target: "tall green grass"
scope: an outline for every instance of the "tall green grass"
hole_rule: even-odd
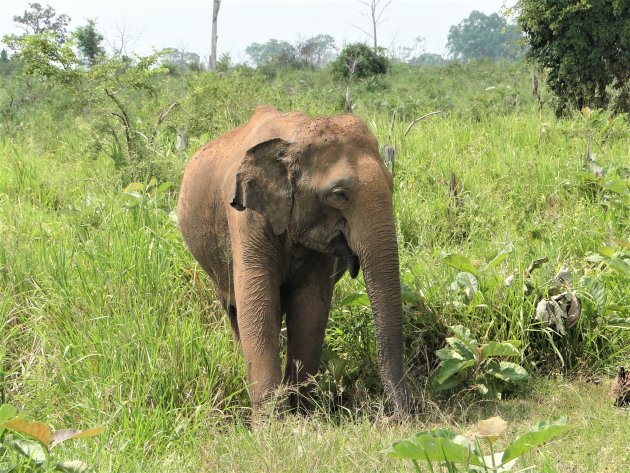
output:
[[[342,432],[362,437],[369,428],[368,416],[381,408],[373,329],[368,306],[341,303],[347,296],[363,292],[362,282],[344,278],[337,288],[325,346],[343,368],[336,373],[329,363],[322,371],[319,417],[313,426],[267,427],[256,437],[241,424],[248,401],[241,358],[206,277],[184,247],[172,212],[187,153],[175,152],[173,135],[177,126],[189,130],[191,149],[245,120],[258,103],[271,103],[285,110],[299,108],[315,114],[339,112],[344,85],[331,82],[323,72],[292,71],[268,80],[242,71],[220,76],[198,75],[164,90],[182,94],[182,106],[156,138],[139,167],[118,169],[106,150],[96,152],[89,146],[94,133],[89,112],[68,113],[48,100],[28,105],[19,124],[0,137],[0,401],[18,405],[29,417],[43,419],[54,426],[106,424],[106,440],[94,441],[98,448],[66,446],[97,465],[96,471],[187,471],[198,466],[236,468],[235,450],[263,456],[273,470],[279,464],[261,451],[273,447],[289,454],[297,447],[289,429],[297,429],[307,443],[323,437],[322,452],[353,449]],[[425,409],[449,411],[453,406],[425,391],[428,373],[435,365],[433,351],[441,347],[448,325],[463,324],[482,341],[513,338],[524,343],[524,364],[531,373],[599,376],[630,359],[630,332],[607,322],[612,317],[629,317],[629,277],[586,259],[590,252],[629,238],[629,209],[610,209],[594,197],[579,177],[589,137],[600,164],[630,168],[630,128],[625,120],[593,125],[580,115],[560,122],[539,111],[528,95],[528,72],[520,65],[474,65],[418,70],[399,67],[390,78],[353,85],[356,111],[372,128],[381,142],[396,146],[395,202],[405,299],[407,361],[414,393]],[[493,274],[500,280],[523,271],[534,259],[546,256],[550,261],[532,276],[533,294],[524,296],[522,280],[508,288],[500,284],[469,301],[449,288],[457,272],[443,263],[444,254],[460,252],[475,262],[486,261],[510,244],[514,249]],[[546,296],[555,273],[564,264],[570,265],[584,307],[577,329],[560,338],[532,319],[538,299]],[[349,454],[347,469],[359,469],[362,458],[381,449],[380,437],[367,437],[359,455]],[[315,461],[318,450],[305,449],[311,457],[291,463],[297,468],[325,469],[334,459]],[[605,303],[598,305],[582,275],[598,280],[605,289]],[[426,118],[404,134],[410,120],[437,107],[448,113]],[[459,183],[457,200],[448,191],[452,172]],[[144,189],[129,190],[129,180],[143,181]],[[171,188],[157,192],[158,185],[171,181]],[[403,436],[395,427],[386,440]],[[158,184],[146,186],[154,176]]]

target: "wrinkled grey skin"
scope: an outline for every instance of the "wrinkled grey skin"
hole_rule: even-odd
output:
[[[408,400],[403,373],[402,316],[397,244],[392,205],[393,180],[379,157],[376,140],[365,124],[353,115],[311,118],[301,113],[281,113],[269,107],[258,108],[247,123],[205,145],[190,159],[185,172],[178,205],[178,221],[186,243],[195,258],[214,281],[231,321],[234,338],[240,341],[246,363],[250,395],[254,410],[259,409],[282,382],[291,385],[307,382],[318,370],[334,285],[347,269],[354,278],[362,268],[375,319],[380,372],[391,407],[399,414],[408,411]],[[286,317],[287,335],[287,360],[283,376],[279,356],[279,335],[283,313]]]

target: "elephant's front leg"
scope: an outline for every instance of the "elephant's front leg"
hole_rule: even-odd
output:
[[[264,254],[249,258],[234,254],[234,285],[237,311],[237,324],[246,367],[253,412],[259,411],[262,405],[269,400],[281,381],[281,368],[279,356],[279,337],[281,325],[280,290],[274,262]]]
[[[309,408],[308,396],[314,385],[311,380],[317,374],[320,363],[322,347],[330,309],[334,282],[330,277],[334,264],[334,258],[327,255],[320,255],[321,260],[308,266],[309,272],[298,277],[292,284],[284,302],[286,309],[287,341],[287,358],[284,379],[285,384],[294,386],[299,385],[299,395],[292,395],[290,400],[292,407],[303,406]]]

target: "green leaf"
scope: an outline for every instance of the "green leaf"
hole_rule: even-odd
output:
[[[169,189],[173,186],[173,183],[169,182],[164,182],[154,191],[156,195],[157,194],[162,193]]]
[[[487,358],[495,356],[499,356],[516,357],[520,356],[520,351],[512,344],[508,342],[501,342],[491,341],[486,343],[481,346],[481,352],[483,357]]]
[[[489,270],[501,264],[514,249],[514,246],[510,243],[506,248],[502,250],[490,261],[486,265],[483,269],[483,271]]]
[[[621,274],[626,276],[630,276],[630,263],[619,257],[614,257],[609,261],[608,265]]]
[[[460,373],[449,378],[440,385],[435,378],[431,384],[431,388],[436,392],[440,392],[449,390],[457,386],[466,380],[466,374]]]
[[[6,421],[11,419],[17,415],[17,408],[9,404],[2,404],[0,407],[0,434],[1,436],[5,429],[2,424]]]
[[[451,346],[452,350],[460,354],[462,359],[475,359],[475,348],[471,348],[459,339],[455,337],[448,337],[446,341]]]
[[[598,314],[603,314],[606,308],[607,297],[607,293],[604,284],[599,280],[594,278],[586,277],[581,277],[580,284],[585,287],[586,291],[590,296],[590,297],[596,305]]]
[[[443,461],[483,466],[481,460],[472,452],[470,448],[454,441],[455,435],[451,432],[444,429],[438,429],[434,431],[417,433],[406,439],[396,442],[391,447],[381,452],[392,458],[396,458],[410,460]]]
[[[460,325],[456,326],[452,326],[451,329],[456,337],[448,337],[446,341],[452,347],[461,354],[464,358],[469,359],[475,358],[475,355],[478,347],[478,343],[476,339],[472,338],[470,330]]]
[[[71,460],[73,461],[57,462],[55,469],[62,472],[67,473],[85,473],[88,469],[88,465],[82,461],[78,460]]]
[[[436,351],[437,358],[438,357],[441,361],[445,361],[453,359],[459,360],[463,360],[464,359],[461,354],[460,354],[456,351],[450,348],[446,347],[443,348]]]
[[[448,255],[443,259],[446,264],[458,270],[470,273],[476,276],[478,275],[478,271],[472,263],[466,256],[459,254],[452,254]]]
[[[566,424],[566,415],[550,422],[542,421],[537,424],[525,434],[519,437],[508,446],[504,452],[501,462],[504,464],[518,457],[549,440],[563,433],[569,428]]]
[[[143,193],[145,189],[145,185],[143,183],[137,182],[131,182],[124,190],[123,188],[123,193],[129,194],[132,193]]]
[[[46,453],[42,445],[36,441],[24,439],[13,439],[10,444],[19,452],[36,463],[41,464],[46,461]]]
[[[463,342],[473,350],[476,346],[477,342],[471,335],[471,331],[467,328],[466,328],[461,325],[453,326],[450,327],[454,334],[456,338],[457,338]]]
[[[581,170],[583,171],[578,171],[574,174],[583,180],[593,182],[597,182],[598,179],[592,171],[585,171]]]
[[[474,294],[479,290],[479,284],[477,278],[472,274],[468,272],[459,272],[456,276],[451,288],[456,291],[460,289],[470,288]]]
[[[358,292],[356,293],[352,293],[347,296],[342,300],[340,304],[347,307],[360,307],[369,306],[370,302],[368,296],[364,293]]]
[[[528,373],[523,367],[515,363],[503,361],[499,362],[493,362],[489,363],[486,373],[487,373],[499,379],[507,382],[524,381],[528,379]]]
[[[473,359],[464,361],[455,359],[451,359],[442,363],[437,373],[436,377],[437,383],[441,384],[449,378],[455,374],[461,371],[474,365],[476,361]]]
[[[477,377],[475,381],[474,387],[484,398],[489,399],[496,399],[500,400],[502,396],[501,384],[495,377],[482,375]]]

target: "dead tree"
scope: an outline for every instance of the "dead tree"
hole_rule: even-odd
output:
[[[346,112],[352,113],[354,107],[351,96],[351,85],[356,68],[359,60],[358,56],[356,56],[348,59],[352,60],[345,64],[348,69],[348,76],[346,84],[345,102],[346,104]]]
[[[217,63],[217,44],[218,36],[217,27],[217,23],[221,0],[213,0],[212,32],[211,49],[211,53],[208,66],[210,70],[215,70]]]
[[[373,49],[376,54],[378,51],[377,32],[377,28],[384,20],[381,19],[386,8],[390,5],[393,0],[386,1],[382,6],[383,0],[357,0],[362,4],[369,8],[370,13],[367,15],[370,19],[372,24],[372,34],[355,25],[351,25],[363,32],[373,40]]]

